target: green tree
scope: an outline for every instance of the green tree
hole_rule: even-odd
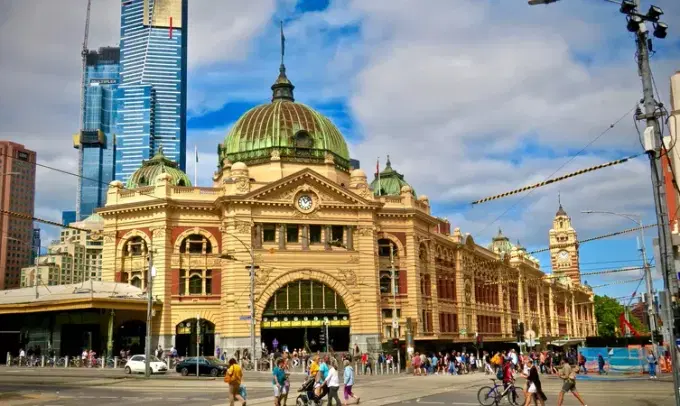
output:
[[[616,300],[605,295],[606,296],[595,295],[594,300],[595,310],[595,314],[598,324],[598,331],[600,336],[614,336],[623,334],[623,332],[619,332],[619,317],[624,311],[624,306],[622,305]],[[629,316],[629,320],[634,329],[641,333],[648,333],[648,329],[644,327],[641,321],[630,313]]]

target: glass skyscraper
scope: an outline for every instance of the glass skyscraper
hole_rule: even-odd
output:
[[[187,0],[126,0],[121,3],[121,81],[116,94],[117,126],[115,168],[115,179],[125,182],[133,172],[141,166],[142,161],[150,159],[162,145],[166,157],[177,162],[182,170],[186,170],[186,95],[187,73]]]
[[[82,175],[80,188],[77,218],[82,219],[92,214],[94,210],[105,205],[108,184],[114,179],[115,161],[115,134],[116,104],[114,100],[119,80],[120,49],[116,47],[105,47],[95,51],[89,51],[86,58],[85,76],[84,85],[85,94],[83,110],[84,126],[81,132],[74,137],[74,147],[78,149],[82,148]]]

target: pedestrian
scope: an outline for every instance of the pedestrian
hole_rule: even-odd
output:
[[[605,374],[606,374],[605,367],[605,361],[602,355],[603,354],[598,354],[598,372],[600,375],[604,373]]]
[[[561,390],[558,396],[557,406],[562,406],[564,395],[567,392],[571,392],[576,399],[580,402],[582,406],[587,406],[576,389],[576,374],[575,372],[565,358],[562,358],[560,362],[561,366],[560,371],[559,369],[558,374],[563,381],[563,385]]]
[[[225,375],[224,381],[229,385],[229,405],[234,406],[236,400],[241,401],[243,406],[245,406],[246,402],[245,397],[241,396],[242,376],[243,376],[241,367],[237,364],[236,359],[232,358],[229,361],[229,367]]]
[[[284,363],[283,359],[278,359],[276,363],[277,366],[272,371],[273,378],[272,382],[274,391],[274,406],[281,406],[281,399],[284,395],[285,389],[285,383],[287,378],[283,367]]]
[[[349,398],[355,399],[357,404],[360,402],[360,398],[354,395],[352,389],[355,381],[354,372],[353,368],[351,366],[349,361],[346,360],[343,362],[344,366],[344,370],[343,374],[344,382],[344,406],[347,406]]]
[[[336,402],[336,406],[340,406],[342,403],[339,398],[338,394],[340,383],[339,385],[339,380],[338,373],[335,367],[335,362],[332,362],[328,371],[328,373],[323,383],[328,387],[328,401],[327,405],[332,406],[334,398]]]
[[[218,359],[219,360],[221,356],[221,350],[219,346],[216,346],[215,351],[215,355],[216,359]]]
[[[525,402],[525,406],[529,406],[531,403],[532,398],[535,403],[541,406],[544,406],[547,399],[547,397],[542,390],[542,387],[538,370],[535,365],[533,359],[528,359],[527,364],[529,371],[527,379],[528,385],[527,390],[527,394]]]
[[[586,365],[587,360],[581,351],[578,358],[579,374],[581,371],[585,374],[587,374],[587,370]]]
[[[647,360],[649,368],[649,379],[657,379],[656,371],[657,361],[656,357],[651,349],[648,353],[647,356]]]

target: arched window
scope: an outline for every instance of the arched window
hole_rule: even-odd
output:
[[[383,238],[378,240],[378,251],[380,271],[380,290],[381,294],[391,295],[392,277],[392,260],[394,260],[395,272],[395,282],[396,294],[403,293],[400,287],[398,264],[399,254],[397,246],[391,240]]]
[[[202,293],[202,278],[199,274],[195,274],[190,277],[189,282],[189,294],[193,295],[197,295]]]
[[[186,186],[184,179],[180,179],[177,184],[177,186]]]
[[[138,185],[141,186],[148,186],[148,184],[147,179],[143,176],[142,175],[139,179]]]
[[[199,254],[208,254],[212,253],[212,245],[209,239],[203,235],[197,234],[192,234],[183,240],[180,246],[180,253]]]
[[[421,293],[423,296],[430,297],[431,295],[431,278],[429,266],[429,262],[427,249],[422,245],[421,245],[419,253],[420,269],[420,283]]]
[[[124,255],[129,256],[136,256],[145,255],[147,251],[146,243],[142,237],[138,236],[134,236],[127,241],[124,246]]]

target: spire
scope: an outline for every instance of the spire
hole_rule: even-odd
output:
[[[281,55],[281,62],[279,71],[280,71],[279,75],[275,82],[271,87],[272,91],[273,91],[272,102],[279,100],[289,101],[293,102],[294,98],[293,94],[294,86],[289,80],[286,75],[286,69],[284,64],[285,46],[285,37],[283,31],[283,20],[280,23]]]
[[[561,203],[561,193],[558,192],[558,200],[559,206],[556,216],[567,216],[567,214],[563,207]]]
[[[390,157],[391,156],[387,155],[386,166],[387,169],[388,167],[391,168],[391,164]]]

